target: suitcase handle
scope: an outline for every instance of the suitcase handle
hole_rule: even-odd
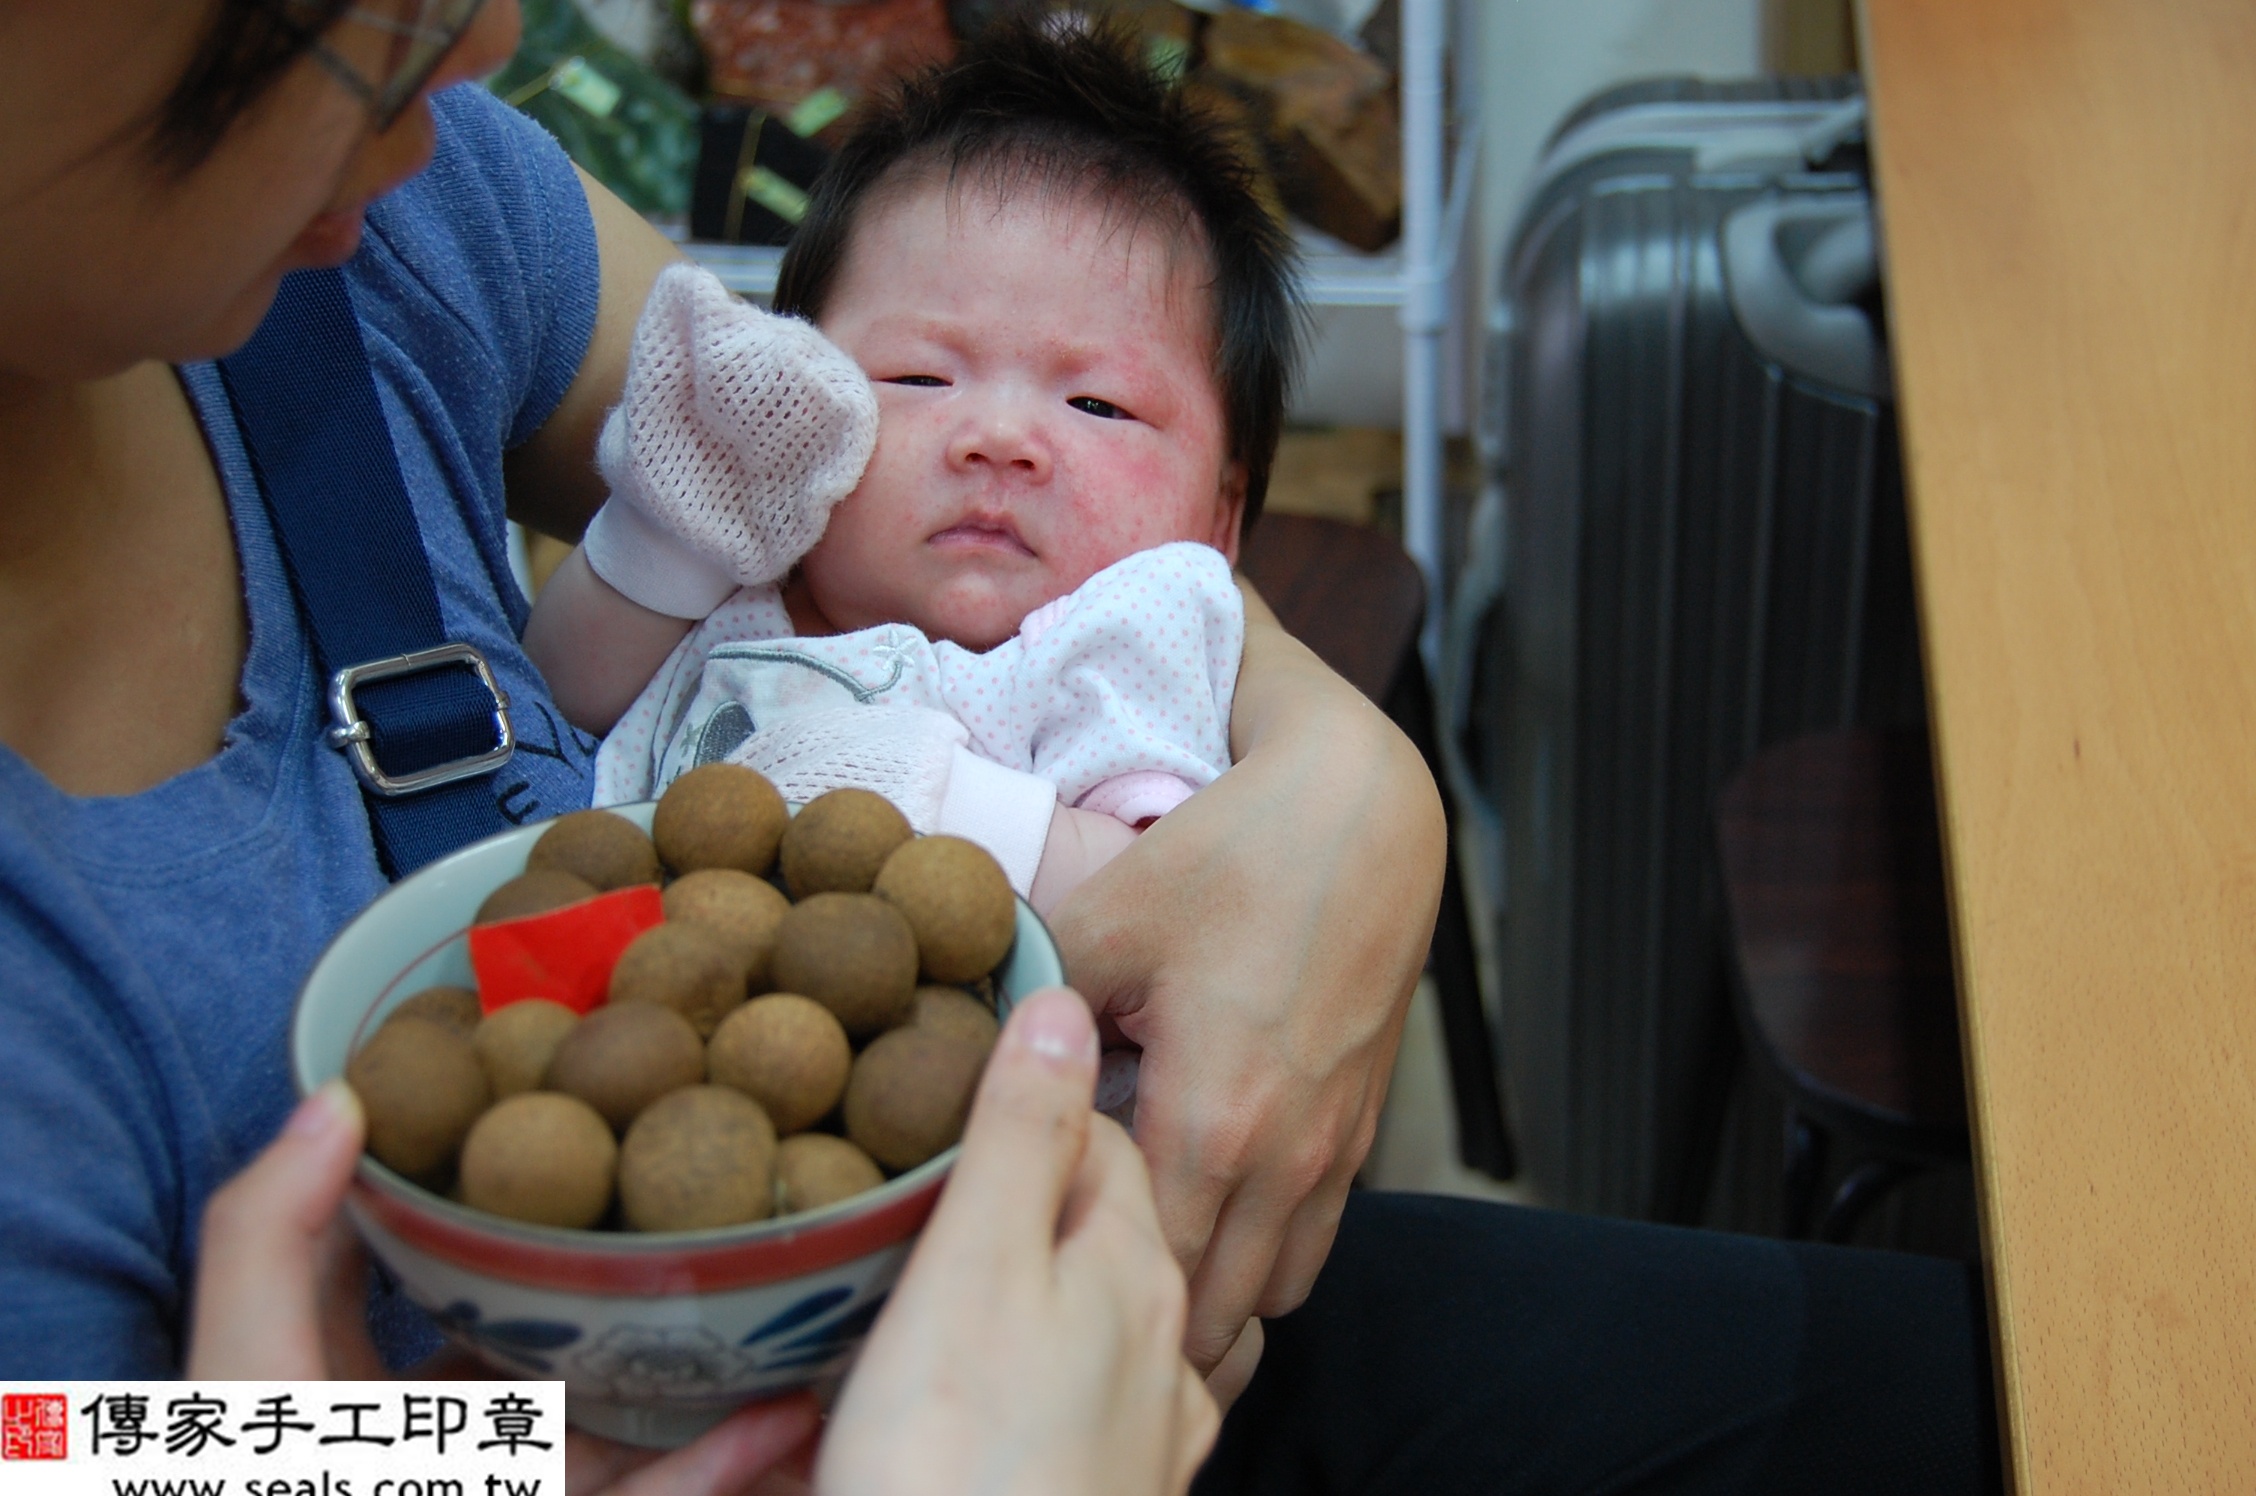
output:
[[[1839,164],[1846,150],[1865,145],[1868,107],[1860,92],[1827,112],[1804,132],[1799,142],[1802,159],[1812,170],[1825,171]]]
[[[1890,398],[1891,378],[1886,346],[1867,303],[1874,302],[1882,282],[1869,194],[1857,190],[1763,197],[1729,214],[1721,228],[1727,293],[1742,330],[1760,353],[1790,372],[1876,401]]]

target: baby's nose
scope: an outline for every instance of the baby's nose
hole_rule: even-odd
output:
[[[998,396],[979,402],[959,425],[950,442],[949,459],[951,466],[966,470],[983,469],[1034,481],[1047,479],[1051,464],[1050,444],[1039,413],[1028,400]]]

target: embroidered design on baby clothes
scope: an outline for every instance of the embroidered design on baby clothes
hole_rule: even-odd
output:
[[[898,645],[884,643],[871,646],[869,652],[875,657],[889,661],[891,669],[886,679],[876,686],[867,686],[844,667],[798,650],[745,645],[722,645],[711,651],[709,658],[800,666],[817,672],[849,690],[857,704],[866,705],[899,684],[907,668],[905,651]]]
[[[755,733],[755,725],[748,710],[738,702],[724,702],[698,731],[692,766],[701,767],[708,764],[723,762]]]

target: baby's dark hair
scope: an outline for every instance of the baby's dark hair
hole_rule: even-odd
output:
[[[1145,63],[1131,35],[1116,26],[1019,14],[993,22],[950,63],[910,79],[876,105],[821,175],[782,262],[774,304],[777,312],[818,320],[843,266],[859,212],[898,169],[926,166],[1006,192],[1031,185],[1042,191],[1091,192],[1137,215],[1172,217],[1195,232],[1211,262],[1216,344],[1214,373],[1225,416],[1231,459],[1243,465],[1247,482],[1242,530],[1260,514],[1295,368],[1303,325],[1291,238],[1256,196],[1254,176],[1226,129]]]

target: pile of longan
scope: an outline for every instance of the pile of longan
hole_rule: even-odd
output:
[[[754,770],[716,763],[683,774],[657,804],[651,835],[607,810],[561,816],[532,847],[524,874],[497,889],[476,912],[478,924],[542,914],[612,890],[663,880],[664,921],[637,936],[616,961],[605,1002],[582,1017],[558,1002],[524,998],[484,1014],[476,991],[440,986],[411,996],[353,1055],[345,1074],[367,1111],[367,1152],[405,1177],[497,1216],[552,1226],[667,1231],[721,1227],[820,1207],[866,1190],[941,1153],[959,1139],[977,1080],[997,1034],[990,975],[1012,947],[1016,903],[1002,868],[978,845],[948,836],[917,837],[896,807],[869,791],[836,790],[791,815],[774,787]]]

